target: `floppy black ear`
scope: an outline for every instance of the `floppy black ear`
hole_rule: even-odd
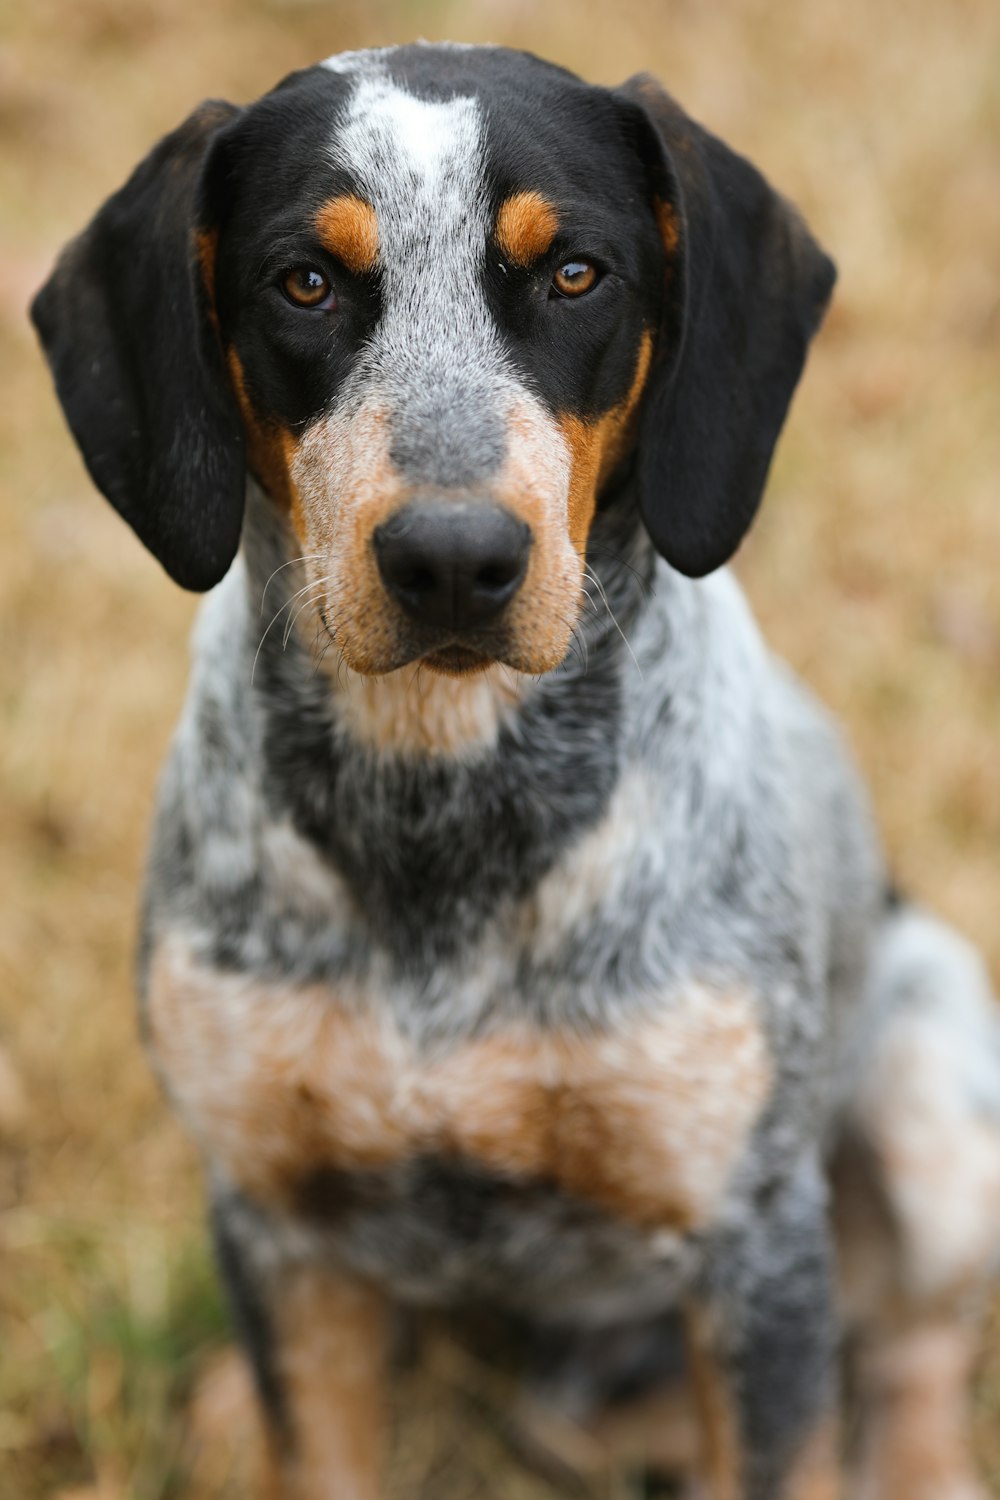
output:
[[[203,184],[213,141],[238,111],[228,104],[205,103],[150,153],[123,187],[106,202],[88,228],[68,246],[32,304],[31,315],[48,358],[65,415],[94,481],[177,583],[195,590],[208,589],[223,576],[235,555],[241,526],[245,480],[243,432],[215,326],[196,236],[210,226],[211,210]]]
[[[619,90],[637,146],[645,158],[667,256],[664,312],[655,363],[644,402],[638,462],[640,503],[644,522],[657,549],[681,572],[700,577],[728,561],[756,513],[775,444],[805,359],[807,346],[820,321],[835,280],[835,266],[814,241],[796,210],[776,193],[751,164],[691,120],[653,79],[638,75]]]

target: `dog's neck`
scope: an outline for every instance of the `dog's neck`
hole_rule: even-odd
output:
[[[269,501],[257,492],[249,498],[244,545],[254,697],[262,729],[268,800],[340,868],[370,915],[398,934],[403,947],[456,944],[470,937],[480,915],[530,889],[568,844],[600,819],[617,780],[623,673],[633,669],[627,640],[641,613],[654,562],[630,495],[623,493],[595,521],[588,556],[589,580],[573,645],[563,665],[539,679],[523,678],[500,666],[466,680],[437,677],[412,667],[385,678],[365,680],[328,661],[332,653],[313,620],[287,625],[302,584],[292,537]],[[440,913],[449,912],[448,933],[441,932]]]

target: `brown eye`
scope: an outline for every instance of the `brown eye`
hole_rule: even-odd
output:
[[[553,287],[558,294],[565,297],[577,297],[591,290],[598,278],[597,268],[590,262],[573,260],[566,263],[559,268],[553,278]]]
[[[316,308],[330,303],[329,310],[335,305],[331,286],[326,277],[314,267],[302,266],[295,268],[286,274],[281,283],[282,290],[286,296],[294,305],[307,308]]]

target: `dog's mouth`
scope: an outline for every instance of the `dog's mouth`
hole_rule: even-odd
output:
[[[325,607],[321,605],[318,612],[327,637],[348,667],[366,676],[384,676],[416,663],[450,677],[467,677],[483,672],[496,665],[506,665],[521,670],[507,632],[478,633],[470,639],[446,633],[423,631],[406,631],[378,644],[354,641],[337,631]]]
[[[485,670],[497,661],[496,657],[457,643],[453,643],[445,647],[436,649],[426,654],[421,660],[430,668],[449,676],[465,676],[474,674]]]

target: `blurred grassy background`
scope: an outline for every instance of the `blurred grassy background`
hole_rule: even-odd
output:
[[[226,1329],[205,1251],[195,1158],[159,1099],[135,1039],[129,970],[137,883],[155,772],[182,696],[192,608],[92,491],[62,424],[24,318],[25,304],[58,249],[154,141],[205,95],[250,99],[290,69],[339,49],[427,36],[523,45],[610,84],[641,68],[658,73],[689,109],[754,158],[803,208],[841,266],[841,285],[786,436],[762,519],[739,567],[771,638],[843,717],[868,775],[899,878],[982,942],[1000,979],[1000,158],[1000,10],[994,0],[876,3],[871,0],[617,0],[460,0],[348,0],[0,0],[0,865],[0,1494],[10,1499],[217,1500],[237,1493],[246,1431],[240,1366],[225,1352]],[[491,1426],[492,1382],[444,1345],[404,1398],[398,1488],[452,1500],[500,1495],[535,1500],[555,1493],[513,1466]],[[1000,1496],[1000,1328],[985,1354],[978,1401],[980,1448]],[[627,1476],[614,1476],[600,1494],[632,1495]]]

